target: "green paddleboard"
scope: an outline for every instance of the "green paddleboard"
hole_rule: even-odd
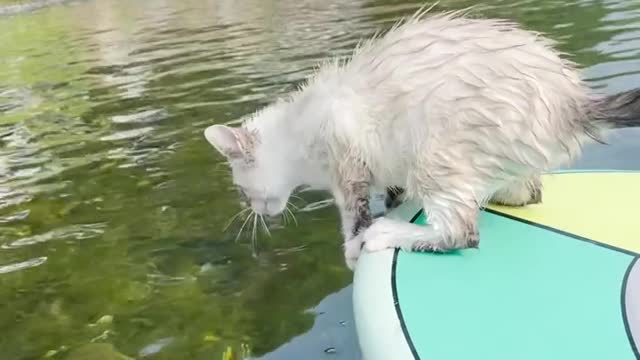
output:
[[[480,248],[447,254],[411,253],[395,250],[363,254],[359,261],[354,280],[354,311],[358,336],[364,359],[480,360],[638,360],[640,339],[640,241],[640,172],[608,172],[553,173],[544,177],[543,203],[519,208],[491,206],[481,213],[479,224],[481,237]],[[422,225],[429,222],[416,204],[406,204],[389,215]]]

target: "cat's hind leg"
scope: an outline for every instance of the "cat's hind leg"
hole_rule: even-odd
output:
[[[490,202],[498,205],[513,206],[524,206],[530,204],[542,203],[542,186],[539,175],[538,176],[525,180],[518,180],[511,182],[504,187],[500,189],[491,197]]]
[[[399,206],[403,202],[403,197],[404,189],[400,187],[387,187],[386,189],[385,206],[387,211],[391,210]]]

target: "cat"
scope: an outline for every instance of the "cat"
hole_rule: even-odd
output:
[[[555,43],[541,34],[525,30],[509,20],[472,18],[462,11],[430,14],[422,10],[399,22],[387,32],[358,44],[349,60],[336,59],[321,64],[315,73],[296,91],[255,113],[240,126],[212,125],[205,129],[204,136],[229,162],[234,182],[248,199],[255,214],[274,216],[283,212],[294,189],[301,185],[330,191],[340,212],[345,259],[349,268],[354,269],[362,250],[371,251],[400,247],[408,251],[442,252],[478,247],[480,238],[477,225],[478,212],[489,202],[512,206],[521,206],[542,202],[541,174],[555,167],[567,164],[580,155],[583,145],[594,141],[603,142],[606,129],[640,125],[640,89],[608,96],[598,95],[585,84],[576,65],[554,49]],[[420,201],[430,224],[421,226],[384,217],[372,218],[368,204],[369,189],[388,190],[407,199]]]

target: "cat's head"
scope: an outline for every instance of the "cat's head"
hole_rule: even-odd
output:
[[[295,188],[301,184],[295,168],[298,161],[288,139],[272,131],[262,131],[256,128],[250,128],[246,126],[232,127],[224,125],[212,125],[205,130],[204,134],[209,143],[223,155],[227,158],[232,174],[234,184],[250,204],[253,211],[261,215],[275,216],[280,214],[285,210],[289,198]]]

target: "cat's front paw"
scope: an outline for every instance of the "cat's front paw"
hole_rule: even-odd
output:
[[[361,234],[346,241],[345,240],[344,247],[344,252],[345,262],[347,266],[350,270],[355,271],[358,259],[361,253],[362,245],[362,236]]]
[[[373,252],[396,247],[394,235],[395,231],[394,221],[383,217],[375,220],[363,233],[364,248],[369,252]]]

